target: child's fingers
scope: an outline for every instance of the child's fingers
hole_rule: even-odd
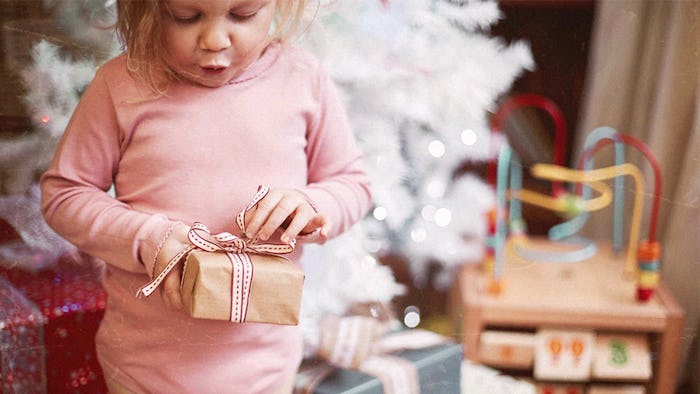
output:
[[[264,223],[258,232],[256,236],[263,240],[267,240],[290,217],[294,216],[293,222],[300,213],[299,210],[301,207],[294,197],[284,196],[272,209]]]
[[[167,309],[172,310],[182,310],[183,306],[179,288],[180,285],[181,269],[176,268],[167,275],[162,284],[161,295],[163,302]]]
[[[264,241],[269,239],[278,229],[285,229],[280,239],[286,243],[301,233],[309,233],[327,224],[325,217],[321,219],[304,194],[295,189],[272,189],[246,217],[246,224],[245,235],[249,238],[257,238]],[[327,236],[328,229],[325,229],[323,237]]]
[[[281,199],[282,195],[272,190],[260,201],[250,215],[251,216],[246,215],[246,222],[245,235],[250,238],[259,237],[259,233],[262,227],[268,219],[268,217]]]
[[[307,204],[303,204],[297,208],[292,219],[283,233],[280,238],[282,242],[288,243],[299,234],[303,232],[309,233],[312,232],[322,225],[318,218],[320,215],[316,214],[311,206]]]
[[[282,227],[288,227],[288,225],[294,217],[300,214],[304,215],[311,211],[312,209],[302,194],[297,191],[286,189],[277,189],[271,191],[268,195],[259,202],[246,225],[246,235],[250,238],[258,238],[262,240],[268,240],[276,230]],[[311,214],[306,219],[307,221]]]
[[[320,228],[319,233],[320,239],[317,241],[322,244],[327,240],[331,225],[329,220],[325,215],[317,214],[315,218],[314,218],[317,224],[316,228]]]
[[[294,233],[289,232],[289,228],[282,234],[281,239],[284,242],[290,242],[292,238],[298,235],[308,235],[318,230],[318,238],[314,241],[322,244],[327,240],[330,229],[330,223],[325,215],[314,213],[311,218],[300,231],[296,231],[296,227]]]
[[[328,238],[328,234],[330,230],[330,222],[325,216],[321,215],[322,219],[322,223],[320,231],[320,236],[321,238],[320,243],[325,243],[325,242]]]

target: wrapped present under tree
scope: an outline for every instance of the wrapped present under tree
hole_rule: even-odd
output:
[[[45,364],[45,352],[43,346],[44,336],[43,327],[45,320],[34,304],[2,277],[0,277],[0,392],[7,393],[44,393],[46,377]]]
[[[0,300],[0,318],[4,323],[0,342],[3,347],[3,392],[32,393],[36,392],[63,393],[86,393],[95,394],[107,392],[95,351],[95,335],[106,306],[106,295],[100,286],[100,268],[87,262],[77,263],[69,259],[63,259],[52,269],[31,273],[23,270],[2,268],[0,274],[3,296]],[[10,355],[16,354],[15,359],[5,363],[7,346]],[[31,386],[23,386],[30,375],[33,380]],[[5,320],[14,318],[8,328]],[[12,384],[19,389],[7,388],[7,384]],[[41,376],[41,380],[35,380],[34,376]],[[6,369],[12,373],[5,374]]]
[[[365,316],[348,316],[343,318],[331,317],[325,319],[322,325],[321,346],[316,359],[305,360],[296,378],[294,394],[358,393],[365,394],[408,394],[429,393],[460,394],[462,347],[435,333],[419,329],[397,330],[392,329],[392,323]]]

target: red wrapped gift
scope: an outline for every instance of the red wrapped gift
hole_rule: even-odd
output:
[[[34,382],[35,388],[29,391],[19,390],[6,392],[43,392],[43,386],[48,393],[68,392],[75,393],[107,393],[100,367],[96,358],[94,338],[106,305],[106,296],[100,284],[101,269],[87,262],[77,263],[67,258],[61,260],[54,268],[33,273],[17,269],[0,268],[0,278],[4,277],[14,287],[13,295],[21,294],[34,304],[43,324],[43,347],[40,340],[34,349],[41,349],[45,354],[45,365],[21,365],[22,369],[29,368],[44,369],[46,377],[44,386],[41,381]],[[23,375],[29,371],[20,371]]]
[[[7,393],[45,393],[45,354],[43,346],[44,335],[43,331],[44,319],[34,304],[2,277],[0,279],[0,392]]]

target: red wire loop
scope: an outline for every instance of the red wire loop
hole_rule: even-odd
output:
[[[495,115],[492,119],[491,126],[492,133],[502,133],[504,124],[507,117],[515,110],[522,107],[534,107],[539,108],[547,112],[551,117],[554,122],[555,130],[554,164],[564,166],[565,162],[565,155],[567,142],[566,137],[566,122],[562,112],[553,101],[543,96],[534,94],[521,94],[513,97],[503,103],[498,109]],[[496,165],[495,161],[489,161],[487,169],[487,180],[489,184],[495,185],[496,181]],[[556,181],[552,183],[552,195],[557,196],[564,193],[564,187],[560,181]]]

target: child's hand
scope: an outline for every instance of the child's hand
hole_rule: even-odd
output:
[[[166,266],[171,258],[177,254],[189,245],[187,234],[190,228],[183,224],[176,224],[172,231],[171,235],[167,238],[157,256],[154,268],[154,275],[158,275]],[[177,264],[168,274],[160,285],[160,293],[162,301],[166,308],[173,311],[182,310],[183,306],[180,293],[180,284],[182,272],[182,264]]]
[[[270,189],[269,193],[258,203],[257,207],[246,215],[246,237],[251,238],[257,238],[264,241],[269,239],[274,232],[279,228],[284,230],[279,238],[283,242],[288,243],[299,234],[308,234],[320,229],[321,240],[325,242],[330,225],[326,216],[318,213],[307,199],[305,195],[298,190],[290,189]]]

